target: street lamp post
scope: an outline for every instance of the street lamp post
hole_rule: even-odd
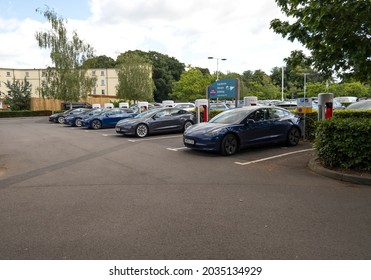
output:
[[[220,58],[212,57],[208,57],[208,59],[213,59],[217,60],[217,68],[216,72],[217,76],[216,81],[220,80],[219,79],[219,60],[220,60],[224,61],[228,59],[224,58]]]
[[[306,131],[305,133],[306,129],[306,111],[304,111],[304,115],[303,126],[304,124],[303,131],[303,137],[304,141],[306,139],[305,135]],[[303,74],[304,76],[304,101],[305,103],[306,93],[306,85],[307,75],[311,75],[309,73],[305,73]]]

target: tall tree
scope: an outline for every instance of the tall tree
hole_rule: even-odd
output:
[[[261,70],[257,70],[255,71],[245,71],[242,76],[242,84],[247,88],[247,92],[246,96],[248,95],[252,96],[256,96],[260,99],[275,99],[279,98],[280,94],[280,90],[277,86],[273,84],[271,77]]]
[[[183,63],[179,62],[176,58],[156,52],[150,51],[148,55],[152,62],[153,68],[153,78],[156,88],[154,92],[154,97],[157,102],[161,102],[164,100],[170,99],[170,97],[173,91],[173,81],[179,81],[182,73],[184,72],[185,66]]]
[[[371,10],[370,0],[318,0],[314,1],[310,0],[276,0],[277,4],[286,15],[291,18],[288,22],[277,19],[271,20],[271,27],[275,32],[292,41],[297,40],[303,44],[311,53],[315,68],[322,72],[329,78],[335,72],[341,77],[353,77],[362,82],[366,83],[370,83],[371,79],[371,17],[370,18]]]
[[[50,49],[50,56],[54,66],[47,68],[45,80],[42,81],[42,85],[39,91],[43,97],[53,98],[68,101],[77,101],[81,98],[85,98],[94,86],[96,79],[86,75],[87,68],[81,67],[86,59],[93,57],[93,49],[87,44],[80,40],[76,32],[72,32],[72,39],[69,39],[65,25],[67,21],[57,15],[54,11],[48,8],[44,11],[37,9],[36,11],[42,14],[48,21],[51,25],[52,29],[48,31],[41,31],[36,33],[35,36],[40,48]]]
[[[199,68],[189,67],[188,71],[182,73],[179,81],[175,81],[173,84],[174,91],[171,95],[171,97],[177,100],[182,101],[195,101],[196,99],[205,98],[206,94],[206,87],[212,83],[214,79],[210,74],[204,74]]]
[[[26,78],[23,79],[25,80],[21,81],[20,81],[13,79],[13,82],[7,81],[6,85],[8,89],[8,91],[6,95],[5,96],[5,102],[9,105],[11,110],[30,110],[31,92],[32,86]]]
[[[153,97],[154,85],[152,78],[152,66],[145,57],[143,57],[135,53],[124,55],[118,59],[119,63],[117,67],[118,77],[117,93],[117,97],[122,99],[138,101],[142,100],[147,101],[153,101]]]
[[[146,52],[138,50],[134,51],[128,51],[122,54],[117,57],[116,62],[119,63],[123,56],[127,55],[136,54],[148,60],[152,65],[152,78],[154,82],[155,86],[154,93],[154,97],[155,101],[160,102],[164,100],[170,99],[170,96],[173,91],[173,81],[179,81],[181,73],[185,70],[185,65],[177,60],[176,58],[153,51]]]
[[[86,60],[83,65],[84,68],[115,68],[116,64],[116,62],[113,58],[103,55],[99,56],[95,56]]]

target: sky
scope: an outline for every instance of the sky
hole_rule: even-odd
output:
[[[272,68],[283,66],[283,59],[290,56],[291,51],[298,49],[306,50],[297,42],[291,42],[269,28],[271,19],[285,17],[273,0],[125,0],[0,0],[0,68],[14,68],[21,69],[44,68],[52,65],[49,49],[39,49],[35,36],[35,32],[51,30],[51,26],[41,13],[36,12],[37,7],[44,10],[48,7],[67,20],[67,30],[76,31],[79,37],[94,48],[96,56],[103,55],[116,59],[119,54],[130,50],[155,51],[173,57],[188,66],[208,68],[212,74],[217,70],[223,73],[234,72],[241,74],[245,71],[263,70],[269,75]]]

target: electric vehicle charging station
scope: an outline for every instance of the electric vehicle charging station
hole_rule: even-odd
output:
[[[123,108],[128,109],[129,107],[129,103],[125,102],[120,102],[119,104],[119,108]]]
[[[113,109],[114,108],[114,104],[112,103],[104,103],[104,108],[107,109]]]
[[[245,97],[244,98],[244,106],[256,106],[258,103],[258,98],[255,96],[247,96]]]
[[[201,119],[201,113],[200,115],[201,110],[200,110],[202,106],[203,110],[203,122],[207,122],[208,120],[208,112],[209,104],[208,99],[197,99],[195,102],[196,111],[196,115],[197,123],[199,123],[201,122],[200,117]]]
[[[172,100],[166,100],[162,101],[162,106],[165,107],[173,108],[175,105],[174,101]]]
[[[320,120],[332,118],[333,114],[333,101],[334,95],[331,93],[321,93],[319,94],[318,95],[318,120]]]
[[[148,102],[143,101],[139,101],[141,102],[138,102],[138,113],[140,113],[148,110]]]

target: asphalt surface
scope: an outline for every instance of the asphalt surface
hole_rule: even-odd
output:
[[[88,259],[180,260],[185,259],[319,259],[371,259],[371,187],[339,181],[316,174],[308,168],[308,163],[313,154],[310,143],[304,142],[293,148],[277,146],[246,150],[230,157],[194,151],[183,147],[181,134],[170,134],[140,139],[116,135],[114,129],[90,130],[82,128],[75,128],[49,123],[47,117],[0,119],[0,259]]]

